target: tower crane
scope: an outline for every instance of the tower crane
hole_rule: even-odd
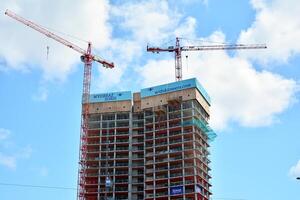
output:
[[[93,54],[92,53],[92,46],[91,42],[88,42],[88,46],[86,50],[53,33],[39,25],[20,16],[9,10],[6,10],[4,14],[27,26],[54,40],[76,51],[81,54],[81,59],[84,64],[83,88],[82,101],[81,123],[80,144],[80,157],[79,155],[80,163],[78,175],[78,179],[77,198],[80,199],[85,199],[84,195],[85,191],[84,185],[85,181],[85,177],[84,176],[86,168],[87,168],[86,163],[86,145],[88,126],[89,104],[90,91],[91,79],[91,70],[93,61],[97,62],[101,64],[106,68],[114,68],[114,63],[105,60]]]
[[[224,44],[212,45],[192,46],[181,46],[180,43],[180,38],[176,36],[176,41],[175,46],[171,46],[166,48],[156,47],[149,47],[147,44],[147,52],[157,53],[162,52],[175,52],[175,80],[178,81],[182,80],[182,60],[181,55],[182,51],[198,51],[219,50],[231,50],[252,49],[263,49],[267,48],[267,46],[263,44],[252,44],[248,45],[240,44]]]

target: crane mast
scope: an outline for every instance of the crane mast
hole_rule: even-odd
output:
[[[268,47],[264,44],[252,44],[248,45],[240,44],[233,44],[211,45],[191,46],[181,46],[180,43],[180,38],[176,37],[176,41],[175,46],[171,46],[167,48],[155,47],[151,47],[147,46],[147,52],[157,53],[162,52],[175,52],[175,80],[178,81],[182,80],[182,51],[199,51],[218,50],[234,50],[255,49],[264,49]]]
[[[88,46],[86,51],[80,47],[57,35],[49,31],[45,28],[16,14],[10,10],[6,10],[4,14],[37,31],[46,36],[76,51],[81,54],[81,59],[84,64],[83,89],[82,94],[82,104],[81,121],[80,144],[80,150],[79,161],[80,159],[79,165],[78,178],[77,199],[84,200],[85,198],[85,187],[84,189],[85,181],[85,172],[87,167],[86,163],[87,147],[88,119],[89,115],[89,99],[90,95],[91,75],[92,63],[93,61],[97,62],[101,64],[106,68],[114,68],[114,63],[106,61],[107,60],[102,59],[97,56],[92,54],[92,45],[89,41]]]

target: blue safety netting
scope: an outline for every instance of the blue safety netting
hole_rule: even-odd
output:
[[[209,125],[203,121],[198,119],[191,119],[193,120],[185,121],[181,124],[184,126],[188,126],[192,125],[196,126],[204,132],[208,137],[209,142],[212,142],[217,136],[217,135]]]

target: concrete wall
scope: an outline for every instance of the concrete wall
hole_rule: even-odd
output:
[[[89,111],[91,114],[94,113],[100,113],[117,112],[122,112],[131,111],[132,104],[131,101],[114,101],[116,102],[111,102],[95,103],[91,103],[90,106]]]
[[[137,93],[134,93],[133,96],[133,111],[136,112],[140,112],[142,111],[141,106],[141,95],[138,91]]]
[[[133,107],[133,111],[136,112],[140,112],[144,109],[150,108],[162,105],[168,104],[168,101],[175,99],[179,99],[179,97],[184,101],[188,100],[197,99],[207,113],[209,114],[209,105],[203,97],[196,88],[189,88],[191,89],[180,90],[182,91],[177,91],[159,95],[142,98],[139,92],[133,94],[133,102],[129,101],[116,101],[112,102],[92,103],[90,105],[90,113],[99,113],[118,112],[122,112],[131,111],[132,105]]]
[[[174,99],[178,99],[180,96],[182,99],[182,101],[197,99],[198,101],[209,115],[209,105],[203,97],[196,88],[190,88],[192,89],[187,89],[179,91],[163,94],[158,95],[144,98],[141,99],[141,109],[151,108],[154,107],[166,104],[171,100]]]

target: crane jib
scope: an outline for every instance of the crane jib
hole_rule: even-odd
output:
[[[176,41],[175,46],[170,46],[166,48],[154,47],[149,47],[147,44],[147,51],[150,52],[154,53],[165,52],[175,52],[175,80],[178,81],[182,80],[182,69],[181,52],[184,51],[198,51],[219,50],[235,50],[256,49],[265,49],[268,47],[264,44],[252,44],[248,45],[242,44],[224,44],[212,45],[192,46],[180,46],[180,38],[176,37]]]
[[[87,168],[86,164],[86,160],[87,150],[85,146],[87,136],[88,126],[89,106],[89,102],[91,79],[91,73],[92,61],[94,60],[102,64],[107,68],[113,68],[114,64],[98,58],[91,54],[91,43],[88,43],[87,51],[63,38],[49,31],[45,28],[18,15],[6,9],[5,14],[10,17],[50,38],[78,52],[82,55],[81,57],[84,62],[83,90],[82,94],[83,100],[81,115],[82,117],[81,121],[80,144],[79,158],[80,164],[78,171],[78,181],[77,198],[80,199],[84,194],[85,190],[84,186],[86,181],[85,174]]]

